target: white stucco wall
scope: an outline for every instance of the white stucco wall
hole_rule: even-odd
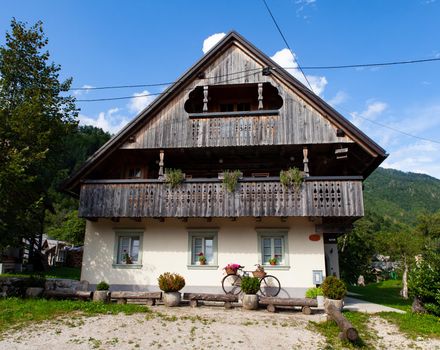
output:
[[[263,218],[259,223],[253,218],[239,218],[235,221],[228,219],[212,219],[211,223],[204,219],[190,219],[186,222],[176,219],[166,219],[163,223],[157,220],[149,219],[138,222],[128,219],[122,219],[118,223],[102,219],[96,222],[87,221],[82,273],[81,278],[95,284],[105,279],[114,288],[132,290],[152,290],[157,288],[157,277],[164,272],[176,272],[185,277],[186,283],[185,291],[193,291],[206,292],[221,289],[221,280],[224,276],[223,267],[230,263],[237,263],[245,266],[247,270],[253,270],[255,264],[259,261],[257,228],[288,229],[287,243],[289,267],[269,267],[265,270],[279,279],[285,294],[292,296],[294,290],[303,292],[306,288],[313,286],[312,270],[322,270],[325,275],[325,263],[323,239],[316,241],[310,241],[308,236],[315,233],[315,225],[306,218],[289,218],[284,223],[278,218]],[[218,269],[193,268],[188,267],[188,231],[195,228],[214,228],[218,230]],[[112,267],[115,247],[115,231],[119,229],[140,229],[144,231],[142,243],[142,267],[138,269]]]

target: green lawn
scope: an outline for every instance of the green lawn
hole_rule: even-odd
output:
[[[67,314],[76,313],[90,316],[100,314],[116,314],[121,312],[128,314],[147,312],[151,311],[145,306],[130,304],[109,304],[81,301],[34,299],[5,298],[7,299],[0,299],[0,334],[11,328],[16,328],[24,326],[30,322],[39,322]]]
[[[54,278],[67,279],[80,280],[81,269],[79,268],[65,267],[60,266],[62,267],[53,267],[48,270],[49,271],[43,272],[47,279],[48,278]],[[0,277],[28,277],[32,275],[32,273],[20,273],[14,274],[11,273],[7,274],[1,274]]]
[[[418,336],[429,337],[435,337],[440,338],[440,318],[432,315],[414,314],[411,311],[412,300],[405,300],[400,297],[401,281],[393,280],[389,280],[378,283],[370,284],[365,287],[349,286],[348,290],[352,292],[360,294],[360,296],[355,296],[356,298],[392,307],[406,311],[406,315],[392,312],[384,312],[378,314],[380,316],[397,325],[401,331],[413,338]]]

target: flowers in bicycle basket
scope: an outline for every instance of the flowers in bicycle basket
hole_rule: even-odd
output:
[[[241,268],[242,268],[242,266],[238,264],[229,264],[223,268],[225,271],[227,275],[232,274],[236,274],[238,269]]]
[[[198,260],[200,264],[201,265],[205,265],[207,260],[206,257],[203,252],[201,252],[197,254],[198,256]]]
[[[256,264],[256,270],[252,272],[253,276],[258,278],[262,278],[267,275],[266,274],[264,267],[260,264]]]

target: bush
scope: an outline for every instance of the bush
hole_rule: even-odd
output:
[[[315,299],[318,297],[316,296],[321,296],[323,295],[323,291],[322,291],[321,287],[312,287],[314,288],[309,288],[306,292],[306,294],[305,294],[307,298],[311,298]]]
[[[238,181],[242,175],[241,171],[240,170],[236,170],[232,171],[227,170],[223,172],[223,183],[225,186],[228,192],[234,192],[237,186],[238,182]]]
[[[298,168],[295,167],[291,168],[287,169],[289,170],[281,170],[280,173],[280,181],[283,186],[288,187],[293,186],[295,190],[299,190],[304,179],[303,173],[298,169]]]
[[[241,285],[241,290],[246,294],[255,294],[259,291],[260,287],[260,279],[256,277],[254,277],[246,276],[242,278]]]
[[[167,292],[177,292],[182,289],[185,285],[185,279],[180,275],[179,274],[166,272],[166,273],[160,275],[158,279],[159,287],[162,291]]]
[[[422,260],[417,265],[409,274],[408,279],[408,283],[409,293],[411,297],[417,297],[422,303],[424,307],[428,312],[437,316],[440,316],[440,254],[436,254],[435,252],[429,252],[424,255]]]
[[[109,284],[104,281],[101,281],[101,282],[97,284],[96,289],[98,291],[105,291],[109,290]]]
[[[178,169],[166,169],[165,172],[165,182],[172,188],[174,188],[181,184],[184,180],[185,179],[185,175],[183,174],[182,170]]]
[[[326,278],[321,286],[323,294],[326,298],[340,300],[344,298],[346,294],[347,290],[347,289],[343,281],[334,276],[328,276]]]

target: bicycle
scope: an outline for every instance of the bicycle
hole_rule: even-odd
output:
[[[261,277],[255,276],[256,275],[255,271],[247,271],[243,270],[245,266],[241,266],[241,267],[237,269],[237,273],[233,274],[229,273],[222,279],[222,287],[223,291],[227,294],[238,295],[241,291],[241,283],[242,277],[249,276],[251,272],[254,277],[258,277],[260,280],[260,291],[261,295],[269,297],[274,297],[278,295],[281,289],[281,285],[279,281],[275,276],[271,275],[265,274]]]

